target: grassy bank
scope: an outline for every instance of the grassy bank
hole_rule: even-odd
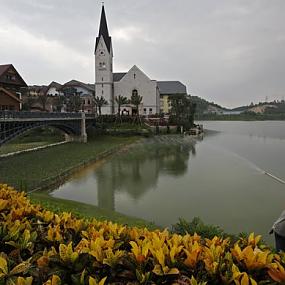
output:
[[[119,149],[123,146],[136,141],[137,137],[122,137],[99,136],[89,139],[88,143],[84,144],[80,143],[70,143],[29,153],[25,153],[12,157],[0,159],[0,183],[6,183],[21,191],[31,191],[35,189],[46,188],[60,183],[67,179],[76,169],[105,156]],[[138,219],[130,217],[111,211],[101,209],[95,206],[50,197],[47,192],[36,192],[30,194],[30,198],[34,201],[41,204],[45,207],[52,210],[72,212],[81,217],[95,217],[101,220],[108,220],[120,223],[141,226],[154,227],[151,223]]]
[[[59,130],[47,128],[43,129],[39,128],[41,129],[36,129],[32,130],[4,145],[0,147],[0,155],[9,153],[14,152],[21,151],[38,147],[43,146],[62,141],[64,140],[64,136]]]
[[[29,195],[29,197],[34,204],[39,204],[45,208],[56,213],[67,212],[72,212],[76,217],[81,218],[95,218],[99,221],[104,221],[106,220],[121,224],[127,224],[128,226],[145,227],[149,229],[157,229],[158,227],[152,223],[141,219],[124,215],[120,213],[105,209],[100,208],[96,206],[86,204],[69,200],[60,199],[54,198],[49,195],[45,192],[34,192]]]
[[[25,153],[14,157],[6,158],[1,159],[0,168],[0,181],[13,186],[17,189],[30,191],[36,188],[40,188],[46,186],[46,182],[50,181],[62,174],[68,172],[77,167],[96,159],[101,154],[107,151],[118,148],[123,144],[133,143],[137,138],[112,137],[100,136],[90,140],[85,144],[75,142],[61,145],[51,148],[29,153]]]

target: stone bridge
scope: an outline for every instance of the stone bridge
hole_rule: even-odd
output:
[[[66,133],[70,139],[83,142],[87,142],[87,135],[86,130],[87,126],[95,125],[95,114],[75,113],[57,113],[35,112],[24,112],[4,111],[0,111],[0,146],[18,136],[32,129],[40,127],[49,126],[59,129]]]

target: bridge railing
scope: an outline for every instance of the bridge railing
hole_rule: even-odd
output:
[[[14,111],[10,111],[4,110],[6,111],[0,111],[0,119],[31,119],[36,118],[34,119],[47,118],[80,118],[82,117],[82,113],[71,113],[51,112],[28,112],[24,111],[18,112]],[[94,114],[85,114],[86,119],[87,118],[94,118]]]

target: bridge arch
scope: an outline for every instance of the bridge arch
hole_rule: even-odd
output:
[[[10,123],[6,123],[4,127],[0,125],[0,146],[11,141],[12,140],[20,136],[21,136],[27,132],[37,128],[50,127],[60,130],[66,134],[70,137],[75,137],[80,136],[81,131],[80,128],[80,122],[68,122],[62,121],[56,122],[50,121],[40,121],[38,122],[33,122],[17,123],[17,124],[12,122]]]

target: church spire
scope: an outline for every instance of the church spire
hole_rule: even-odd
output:
[[[108,50],[110,53],[111,45],[111,38],[109,35],[107,23],[104,6],[104,4],[103,3],[102,7],[100,23],[99,29],[99,33],[97,39],[96,37],[96,42],[95,51],[95,53],[99,42],[100,37],[102,36],[104,40]]]

